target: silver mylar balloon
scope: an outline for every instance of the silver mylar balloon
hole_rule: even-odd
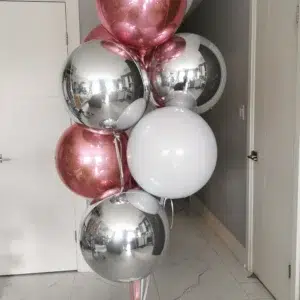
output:
[[[168,220],[165,212],[154,197],[142,191],[132,190],[106,199],[92,206],[85,217],[81,227],[80,240],[80,245],[83,256],[88,265],[98,274],[102,277],[108,280],[118,282],[130,282],[144,278],[150,274],[163,257],[169,243],[169,229]]]
[[[227,77],[226,67],[224,59],[218,48],[211,42],[205,38],[196,34],[184,33],[175,35],[171,40],[161,45],[155,50],[149,69],[149,74],[154,98],[159,106],[176,106],[188,108],[200,114],[205,112],[213,107],[219,100],[224,90]]]
[[[107,41],[94,40],[83,44],[73,51],[69,57],[64,68],[62,81],[65,100],[69,109],[76,121],[92,128],[110,130],[125,130],[136,124],[143,115],[147,105],[149,97],[148,79],[145,73],[138,65],[124,48],[115,42]]]

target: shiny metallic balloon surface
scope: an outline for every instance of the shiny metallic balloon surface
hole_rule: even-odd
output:
[[[149,97],[148,79],[143,70],[141,70],[130,54],[120,45],[112,41],[93,40],[83,44],[73,51],[66,63],[63,73],[62,83],[65,100],[69,109],[76,121],[94,129],[117,130],[126,130],[136,124],[142,116],[146,108]]]
[[[176,31],[183,19],[187,3],[187,0],[98,0],[96,1],[99,18],[106,29],[119,41],[125,45],[142,51],[146,51],[168,40]]]
[[[115,145],[115,138],[113,134],[101,134],[100,131],[91,129],[83,125],[73,124],[62,135],[57,145],[56,152],[56,165],[59,176],[69,189],[78,194],[86,198],[97,198],[98,201],[117,193],[123,188],[127,191],[131,186],[131,178],[126,159],[126,152],[128,136],[125,132],[120,133],[119,146],[124,178],[124,186],[122,187],[120,170]]]
[[[222,55],[216,46],[206,39],[196,34],[184,33],[176,35],[167,42],[156,49],[149,67],[149,75],[155,100],[159,106],[177,106],[192,109],[198,113],[202,113],[213,107],[219,100],[224,90],[226,79],[226,66]]]
[[[129,282],[141,279],[152,273],[155,267],[162,259],[169,243],[169,226],[166,214],[163,208],[160,205],[156,214],[152,214],[146,213],[130,203],[130,198],[133,193],[138,193],[141,191],[130,191],[109,198],[92,206],[84,219],[81,229],[80,238],[80,245],[83,256],[90,267],[98,274],[102,277],[108,280],[118,282]]]

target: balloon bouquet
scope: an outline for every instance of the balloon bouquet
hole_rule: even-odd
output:
[[[65,65],[62,78],[63,91],[66,104],[75,123],[63,133],[57,145],[56,158],[57,169],[61,179],[71,191],[91,200],[80,227],[80,247],[84,258],[90,267],[103,278],[117,282],[130,282],[131,300],[146,300],[149,277],[163,257],[168,246],[170,230],[167,216],[163,205],[167,199],[176,199],[190,196],[203,187],[211,177],[217,161],[217,146],[213,132],[200,114],[212,108],[222,96],[226,80],[226,68],[223,57],[215,45],[199,35],[186,33],[174,35],[183,18],[186,7],[186,0],[97,0],[97,9],[102,24],[92,30],[83,43],[71,53]],[[156,109],[143,117],[150,98]],[[134,125],[129,138],[127,133]]]

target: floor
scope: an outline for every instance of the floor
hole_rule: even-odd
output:
[[[165,260],[152,277],[147,300],[259,300],[274,299],[256,279],[249,278],[247,273],[224,244],[198,216],[176,216],[174,227],[172,231],[171,245],[169,253]],[[105,281],[92,273],[59,273],[57,274],[33,275],[0,278],[0,300],[7,300],[114,300],[129,300],[128,285],[116,284]]]

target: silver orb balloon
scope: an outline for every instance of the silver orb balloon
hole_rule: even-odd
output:
[[[142,191],[132,190],[121,194],[113,196],[93,205],[88,212],[81,227],[80,240],[80,245],[83,256],[88,265],[98,274],[102,277],[108,280],[118,282],[130,282],[144,278],[153,272],[154,268],[162,259],[169,243],[169,229],[168,220],[165,212],[154,197]]]
[[[184,33],[175,35],[171,40],[161,45],[155,50],[149,69],[149,74],[154,98],[159,106],[176,106],[188,108],[200,114],[205,112],[213,107],[219,100],[224,90],[227,77],[226,67],[224,59],[218,48],[211,42],[205,38],[196,34]]]
[[[115,130],[126,130],[136,124],[143,115],[147,106],[149,95],[149,86],[147,76],[125,49],[117,43],[110,41],[94,40],[83,44],[73,51],[69,57],[64,68],[62,81],[65,100],[69,109],[76,121],[94,129]]]

